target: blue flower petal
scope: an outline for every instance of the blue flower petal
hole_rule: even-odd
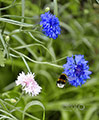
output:
[[[88,61],[85,61],[84,56],[85,55],[77,55],[73,56],[72,54],[72,57],[67,57],[67,63],[63,65],[64,70],[63,73],[65,73],[68,77],[68,81],[71,85],[76,86],[74,87],[80,86],[86,82],[86,80],[90,78],[90,76],[89,75],[93,73],[90,71],[89,70],[89,65],[87,65]]]
[[[84,57],[84,55],[75,55],[75,58],[76,64],[82,63],[81,62]]]
[[[50,38],[56,39],[60,33],[60,31],[61,31],[59,22],[58,18],[54,15],[52,15],[49,11],[47,12],[46,13],[41,15],[41,18],[40,25],[42,25],[42,30],[46,36],[48,36]]]

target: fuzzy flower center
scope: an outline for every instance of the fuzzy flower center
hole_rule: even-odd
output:
[[[76,76],[80,76],[83,72],[83,66],[81,65],[77,65],[75,69]]]

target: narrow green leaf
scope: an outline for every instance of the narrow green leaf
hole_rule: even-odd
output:
[[[12,24],[24,27],[34,27],[34,25],[26,23],[24,23],[17,21],[5,18],[0,18],[1,23],[2,22],[5,22],[11,24]]]
[[[63,22],[60,22],[60,26],[61,26],[69,32],[70,32],[70,33],[74,39],[75,38],[76,38],[75,32],[74,31],[70,26]]]
[[[25,17],[14,15],[2,15],[2,17],[7,17],[12,18],[16,18],[23,19],[21,18],[33,20],[34,19],[39,19],[37,18],[33,18],[33,16],[29,17]]]
[[[0,38],[3,46],[6,51],[6,46],[5,42],[1,33],[0,34]]]
[[[27,68],[28,72],[32,73],[31,72],[31,71],[24,57],[22,55],[22,58]]]
[[[21,56],[22,56],[30,61],[34,63],[41,64],[49,65],[55,67],[57,67],[63,69],[63,67],[59,65],[50,63],[48,62],[44,62],[36,61],[30,58],[22,53],[21,53],[17,51],[12,48],[10,48],[10,50],[16,53]]]
[[[39,46],[46,50],[51,56],[54,60],[54,56],[53,55],[44,45],[40,44],[27,44],[29,45],[25,45],[14,48],[15,49],[17,50],[20,49],[31,47],[35,46]],[[16,57],[16,56],[15,55],[15,57]],[[54,61],[55,63],[55,60]]]
[[[69,120],[69,115],[67,111],[62,110],[61,113],[61,117],[62,119],[60,120]]]
[[[2,10],[5,10],[13,6],[16,1],[17,0],[13,0],[13,1],[9,6],[2,8],[0,8],[0,12]]]
[[[28,32],[28,33],[31,37],[32,38],[37,42],[42,43],[40,44],[44,44],[44,42],[42,42],[37,39],[33,36],[31,32]]]
[[[21,38],[16,35],[12,35],[12,37],[14,37],[17,41],[23,45],[27,45],[26,44]],[[29,48],[26,48],[32,55],[37,61],[38,59],[38,58],[34,52]]]
[[[8,115],[14,119],[12,120],[18,120],[18,119],[8,112],[1,109],[0,108],[0,112],[5,113],[7,115]]]
[[[12,105],[6,102],[5,103],[5,104],[14,109],[16,109],[16,111],[23,113],[23,111],[19,109],[19,108]],[[25,112],[24,114],[29,117],[33,119],[34,120],[41,120],[39,118],[35,117],[34,116],[29,114]]]
[[[58,14],[58,11],[57,0],[54,0],[54,13],[57,17]]]
[[[88,48],[90,48],[93,53],[94,53],[94,49],[91,43],[92,42],[88,42],[90,41],[86,38],[82,38],[82,41],[86,44]]]
[[[11,120],[12,120],[14,119],[10,117],[5,115],[0,115],[0,120],[6,119]]]
[[[33,102],[29,102],[25,107],[23,113],[23,118],[22,116],[23,119],[21,120],[24,120],[25,114],[24,114],[28,108],[34,105],[38,105],[42,107],[43,109],[43,120],[44,120],[45,115],[44,117],[45,109],[45,107],[43,105],[40,101],[31,101]]]
[[[3,108],[4,110],[8,111],[7,107],[4,105],[6,104],[4,104],[2,99],[0,99],[0,104]]]
[[[89,108],[89,111],[88,109],[84,118],[84,120],[90,120],[92,115],[93,115],[93,113],[97,110],[97,106],[95,105],[93,105],[93,106]]]
[[[24,16],[24,12],[25,14],[24,10],[25,12],[25,0],[21,0],[22,2],[22,17],[25,17]],[[21,19],[22,24],[23,22],[24,24],[24,18]],[[20,31],[22,28],[22,26],[20,26]]]
[[[3,51],[0,50],[0,66],[3,67],[5,66],[5,60]]]
[[[82,117],[80,111],[77,109],[74,111],[78,119],[78,120],[82,120]]]

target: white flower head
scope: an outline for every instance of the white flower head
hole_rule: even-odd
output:
[[[19,86],[17,85],[21,85],[23,90],[24,91],[30,95],[34,96],[38,95],[41,91],[42,88],[41,88],[35,80],[34,77],[35,77],[34,73],[32,74],[33,73],[29,73],[25,75],[25,73],[23,72],[21,73],[19,73],[19,75],[16,81],[16,85]]]

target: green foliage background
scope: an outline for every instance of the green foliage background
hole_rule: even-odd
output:
[[[49,120],[99,120],[99,5],[97,1],[93,0],[39,0],[0,0],[0,99],[0,118],[6,120],[4,119],[21,120],[38,120],[42,119]],[[74,87],[67,84],[65,88],[61,89],[57,88],[56,83],[59,76],[63,70],[62,65],[66,63],[66,57],[73,54],[83,54],[88,62],[89,60],[90,71],[92,71],[91,79],[86,82],[86,84],[81,87]],[[15,86],[15,81],[20,71],[24,71],[26,73],[28,72],[27,67],[24,63],[24,60],[26,60],[32,72],[36,73],[36,80],[42,88],[41,94],[35,97],[31,97],[27,95],[20,96],[22,92],[20,88]],[[61,29],[61,34],[57,39],[53,41],[51,46],[51,40],[41,33],[41,30],[39,25],[40,19],[40,14],[44,13],[45,8],[49,6],[52,13],[57,15],[60,21]],[[22,60],[22,55],[26,59]],[[32,58],[30,60],[25,57]],[[25,114],[25,118],[21,117]],[[45,118],[44,115],[44,108],[45,110]],[[41,117],[43,113],[43,118]]]

